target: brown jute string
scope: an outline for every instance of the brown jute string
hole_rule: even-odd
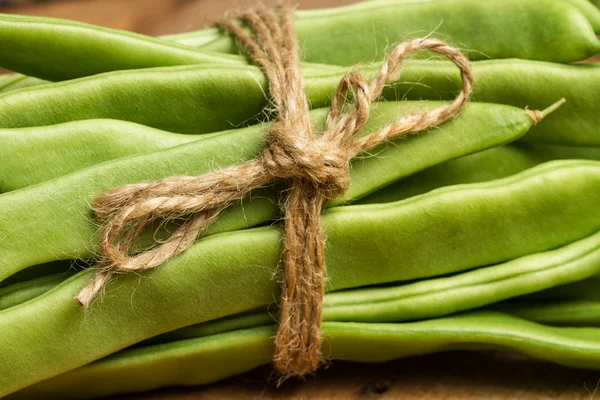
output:
[[[278,331],[275,340],[274,365],[284,377],[312,373],[320,363],[322,340],[320,330],[325,277],[324,264],[324,234],[320,216],[324,201],[342,196],[350,184],[349,170],[351,158],[378,145],[403,135],[412,134],[434,127],[453,117],[470,97],[473,79],[468,61],[458,50],[436,39],[415,39],[396,45],[370,84],[359,73],[351,72],[343,77],[334,95],[324,131],[321,135],[314,132],[309,121],[309,108],[299,67],[298,50],[290,6],[282,6],[275,9],[259,8],[242,16],[241,20],[252,32],[253,38],[232,21],[224,21],[219,25],[238,39],[252,60],[260,66],[269,81],[269,93],[278,116],[269,129],[262,154],[252,161],[213,171],[201,176],[176,176],[152,182],[126,185],[106,192],[95,200],[94,208],[97,218],[105,224],[101,232],[101,247],[103,255],[96,274],[75,299],[82,305],[87,307],[114,273],[140,271],[153,269],[187,249],[217,218],[224,209],[248,195],[250,191],[283,179],[289,188],[285,193],[284,239],[281,260],[283,270]],[[370,103],[380,96],[385,84],[399,78],[398,64],[410,54],[426,50],[444,54],[460,68],[463,84],[463,89],[451,104],[406,116],[360,139],[355,136],[369,120]],[[132,256],[132,248],[139,236],[151,222],[188,218],[171,236],[158,246]],[[352,103],[348,104],[346,96],[351,93]]]

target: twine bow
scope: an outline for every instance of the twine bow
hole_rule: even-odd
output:
[[[213,171],[198,177],[179,176],[148,183],[126,185],[104,193],[95,200],[94,208],[97,219],[105,223],[101,233],[102,259],[95,275],[75,299],[82,305],[88,306],[113,273],[151,270],[184,251],[213,223],[224,209],[248,195],[251,191],[284,179],[289,188],[286,192],[282,258],[283,276],[280,304],[279,326],[275,341],[274,366],[285,377],[312,373],[320,363],[322,340],[320,330],[325,277],[324,246],[325,241],[320,215],[324,201],[341,197],[350,184],[350,159],[380,144],[406,134],[413,134],[436,126],[453,117],[470,97],[473,79],[468,61],[458,50],[436,39],[415,39],[397,45],[385,61],[375,78],[369,83],[359,73],[351,72],[343,77],[334,95],[324,131],[321,135],[316,134],[309,121],[309,107],[299,66],[297,43],[293,27],[292,9],[284,5],[274,10],[261,8],[240,17],[255,37],[250,36],[231,20],[219,24],[240,42],[252,60],[260,66],[268,79],[270,96],[277,113],[277,119],[270,127],[263,152],[258,158],[243,164]],[[380,95],[386,83],[399,78],[398,64],[410,54],[427,50],[443,54],[460,67],[463,89],[451,104],[406,116],[365,137],[357,138],[357,134],[369,119],[370,104]],[[163,244],[133,256],[130,249],[147,226],[157,220],[169,220],[189,217]],[[353,103],[348,103],[346,97],[350,92]]]

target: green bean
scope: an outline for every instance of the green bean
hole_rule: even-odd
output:
[[[0,141],[3,145],[0,149],[0,162],[2,169],[0,176],[0,192],[6,192],[32,185],[80,170],[90,166],[114,159],[159,150],[200,139],[201,137],[194,135],[182,135],[158,130],[132,123],[115,120],[83,120],[48,126],[13,129],[0,129]],[[15,154],[23,155],[15,158]]]
[[[322,331],[325,338],[323,353],[327,358],[365,362],[383,362],[398,358],[452,350],[511,350],[533,357],[572,367],[596,369],[600,367],[600,330],[596,328],[566,328],[545,326],[500,313],[480,311],[444,318],[401,324],[378,323],[323,322]],[[168,386],[189,386],[209,383],[247,371],[270,362],[273,349],[272,338],[275,331],[270,325],[235,331],[211,336],[128,350],[30,387],[7,398],[11,399],[42,398],[48,399],[92,398],[122,393],[140,392]]]
[[[600,272],[600,231],[588,237],[551,251],[525,256],[496,265],[465,272],[448,277],[434,278],[397,286],[356,289],[330,293],[325,296],[323,319],[327,321],[376,322],[408,321],[442,316],[479,307],[517,296],[584,279]],[[251,314],[231,317],[221,320],[188,327],[162,335],[153,342],[173,341],[257,326],[270,321],[263,310]],[[64,281],[69,275],[59,274],[16,284],[8,288],[0,289],[0,308],[7,308],[35,297]],[[6,292],[14,295],[4,297]]]
[[[552,99],[566,97],[566,103],[563,107],[529,132],[524,139],[529,142],[575,146],[591,146],[600,147],[600,136],[598,129],[600,118],[597,107],[600,102],[600,91],[596,90],[600,83],[600,65],[567,65],[521,60],[494,60],[476,62],[472,64],[475,81],[473,97],[475,101],[489,102],[536,108]],[[385,97],[403,96],[408,99],[452,99],[461,86],[460,77],[449,63],[439,61],[409,62],[402,71],[401,81],[389,89],[398,93],[388,93]]]
[[[353,65],[360,62],[382,60],[389,44],[401,39],[429,34],[460,44],[470,59],[501,58],[516,58],[563,62],[579,61],[600,53],[600,44],[591,25],[597,26],[600,12],[571,2],[578,1],[533,0],[522,2],[518,0],[506,0],[500,3],[474,0],[419,1],[401,2],[390,0],[364,3],[333,9],[297,12],[296,29],[305,61],[339,65]],[[0,19],[0,44],[4,55],[0,61],[0,66],[27,75],[54,81],[72,79],[110,71],[154,67],[211,63],[243,65],[241,58],[198,50],[167,40],[71,21],[40,17],[1,14]],[[230,36],[214,29],[195,34],[199,37],[197,44],[203,49],[224,52],[237,52]],[[193,44],[192,35],[188,34],[181,40],[186,44]]]
[[[6,309],[26,302],[46,292],[55,287],[66,279],[74,274],[75,270],[69,270],[62,273],[38,277],[30,280],[17,283],[1,288],[0,289],[0,310]]]
[[[388,287],[362,288],[336,292],[326,294],[324,300],[323,321],[365,322],[393,322],[417,320],[443,316],[476,308],[558,285],[582,280],[600,271],[600,231],[589,237],[550,251],[525,256],[499,264],[445,277],[421,280],[415,283],[399,284]],[[270,322],[270,316],[261,309],[248,314],[243,314],[180,329],[148,340],[152,343],[162,343],[226,332],[232,330],[250,328]],[[510,313],[505,307],[501,311]]]
[[[594,6],[590,0],[561,0],[567,2],[579,9],[582,14],[586,16],[595,33],[600,33],[600,13],[598,12],[598,8]]]
[[[126,120],[164,130],[182,133],[203,133],[229,129],[243,123],[257,119],[266,102],[263,91],[264,78],[257,68],[228,69],[225,74],[212,66],[185,66],[134,71],[122,71],[13,91],[0,96],[0,128],[14,128],[49,125],[78,120],[104,118]]]
[[[265,124],[213,135],[212,137],[159,151],[107,162],[28,188],[0,195],[0,281],[26,267],[54,260],[58,257],[63,259],[92,257],[97,249],[97,228],[91,221],[90,203],[94,197],[106,190],[125,184],[177,175],[201,174],[217,167],[239,163],[257,156],[268,128]],[[522,110],[507,106],[473,103],[465,107],[460,116],[429,132],[382,146],[375,150],[376,157],[358,158],[352,163],[352,183],[344,197],[329,203],[333,205],[354,201],[394,181],[440,162],[508,142],[521,137],[533,123],[529,115]],[[260,196],[253,200],[231,209],[214,227],[214,231],[237,229],[253,226],[277,218],[279,209],[268,197]],[[386,102],[373,105],[370,122],[360,134],[367,134],[411,112],[439,106],[436,102]],[[317,128],[323,127],[328,109],[312,111],[314,123]],[[8,183],[10,178],[1,178]]]
[[[505,261],[528,254],[552,249],[590,235],[600,229],[600,209],[594,206],[600,202],[600,161],[554,161],[502,180],[442,189],[404,201],[382,205],[361,205],[330,208],[322,217],[328,244],[325,255],[328,269],[328,291],[448,274]],[[264,227],[213,235],[200,240],[182,255],[167,262],[160,268],[139,276],[121,276],[117,284],[109,285],[102,301],[92,305],[92,319],[72,300],[93,274],[92,270],[83,271],[49,292],[26,303],[0,312],[0,348],[12,348],[11,352],[0,357],[0,395],[8,394],[32,384],[78,367],[148,338],[189,325],[238,313],[271,303],[277,296],[277,281],[273,279],[279,258],[281,235],[277,227]],[[570,222],[559,229],[554,228],[565,220]]]
[[[2,93],[18,89],[26,88],[34,86],[37,86],[41,84],[48,83],[48,81],[43,80],[36,78],[18,74],[10,74],[0,80],[0,93]]]
[[[382,203],[400,200],[428,192],[441,187],[459,184],[483,182],[510,176],[544,162],[556,159],[590,159],[600,161],[600,148],[568,147],[548,145],[540,145],[534,146],[522,143],[501,146],[449,161],[432,167],[387,186],[359,200],[358,204]]]
[[[600,32],[600,14],[597,8],[588,0],[557,0],[567,2],[578,9],[588,20],[590,24],[596,33]],[[173,35],[165,36],[164,38],[182,43],[186,43],[190,41],[193,36],[190,32],[186,34]],[[416,0],[396,0],[396,2],[410,3]],[[199,39],[207,35],[198,35]],[[436,0],[428,0],[431,2]],[[193,40],[190,44],[194,44]],[[438,1],[446,1],[444,0],[437,0]]]
[[[30,76],[54,81],[71,79],[111,71],[152,67],[213,63],[243,64],[242,58],[236,56],[208,53],[169,41],[125,31],[106,28],[63,19],[18,15],[0,14],[0,47],[3,51],[3,56],[0,62],[1,67]]]
[[[500,264],[467,272],[453,276],[422,281],[397,287],[362,289],[330,294],[325,302],[326,308],[324,315],[325,320],[364,322],[385,322],[424,319],[446,315],[494,303],[498,301],[568,283],[582,280],[600,272],[600,231],[589,237],[550,251],[525,256]]]
[[[5,86],[10,85],[15,81],[17,81],[23,78],[23,75],[17,74],[0,74],[0,92]]]
[[[568,1],[544,0],[506,0],[499,2],[472,0],[415,1],[380,0],[331,9],[296,11],[296,31],[302,47],[303,61],[340,65],[351,65],[383,59],[386,49],[396,41],[428,35],[459,45],[468,57],[473,60],[485,59],[516,58],[560,62],[572,62],[586,59],[600,53],[600,43],[587,17],[592,14],[595,27],[600,16],[600,11],[587,8],[583,13],[581,5],[577,6]],[[237,52],[231,37],[213,28],[197,34],[199,40],[195,44],[193,34],[187,34],[181,39],[183,43],[205,50],[232,53]]]
[[[600,327],[600,301],[584,300],[542,301],[521,301],[515,300],[495,305],[491,308],[532,321],[555,326],[590,327]]]
[[[32,280],[37,278],[54,274],[65,274],[71,271],[76,271],[91,266],[83,260],[60,260],[32,266],[21,271],[0,282],[0,290],[12,285]]]
[[[267,103],[264,96],[266,85],[263,74],[255,67],[186,66],[110,73],[63,83],[49,84],[0,95],[0,128],[10,128],[49,125],[76,120],[103,118],[127,120],[163,130],[184,133],[205,133],[227,129],[256,121]],[[583,145],[600,147],[600,137],[597,133],[600,117],[594,104],[600,103],[600,93],[595,89],[600,83],[600,65],[563,65],[521,60],[495,60],[472,63],[475,80],[475,96],[478,101],[514,105],[518,107],[542,108],[564,96],[568,102],[543,123],[536,126],[526,138],[531,141],[571,145]],[[428,61],[407,63],[400,81],[391,86],[384,94],[386,99],[453,99],[460,88],[460,76],[449,63]],[[305,88],[312,108],[327,106],[330,102],[330,97],[345,72],[346,68],[307,65],[304,70]],[[361,71],[368,75],[374,74],[376,67],[364,67]]]
[[[554,288],[536,293],[534,293],[526,297],[527,299],[542,300],[581,300],[600,301],[600,291],[598,290],[600,287],[600,276],[597,275],[575,283],[558,286]]]
[[[600,32],[600,14],[597,8],[590,2],[593,0],[557,0],[567,2],[578,9],[588,20],[590,24],[596,33]],[[179,41],[179,42],[183,43],[187,42],[192,35],[189,32],[188,34],[170,35],[163,37],[169,40]],[[396,2],[410,3],[416,0],[396,0]],[[179,40],[179,35],[181,35],[181,40]],[[431,2],[436,0],[428,0]],[[203,37],[199,34],[199,38]],[[438,0],[439,1],[446,1],[444,0]]]
[[[51,83],[14,91],[0,95],[0,129],[49,125],[78,120],[103,118],[125,120],[164,130],[182,133],[202,133],[218,131],[256,122],[267,102],[265,97],[266,83],[264,76],[257,67],[245,66],[241,67],[202,65],[114,72],[65,82]],[[303,70],[311,79],[306,86],[312,107],[329,106],[331,94],[337,85],[332,79],[341,78],[339,67],[325,67],[310,65]]]

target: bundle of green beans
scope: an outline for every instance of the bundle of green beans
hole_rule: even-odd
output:
[[[302,70],[314,128],[322,130],[337,83],[349,69],[373,77],[391,43],[429,34],[459,46],[471,59],[475,83],[473,99],[454,119],[424,133],[380,146],[370,155],[352,160],[351,186],[342,198],[327,203],[322,217],[326,235],[327,283],[323,317],[324,355],[333,359],[373,362],[452,349],[508,349],[570,367],[600,369],[600,66],[573,64],[600,54],[600,11],[586,0],[542,0],[489,2],[477,0],[372,0],[337,9],[296,12],[296,29],[303,59]],[[188,250],[153,271],[119,277],[86,312],[72,300],[93,274],[99,254],[99,228],[89,207],[95,197],[114,187],[179,175],[198,175],[257,157],[270,124],[265,75],[239,55],[234,42],[217,28],[156,38],[63,20],[0,14],[0,66],[15,72],[0,79],[0,397],[78,399],[144,391],[162,387],[210,383],[270,363],[273,347],[281,235],[277,188],[261,188],[249,200],[233,206]],[[384,90],[382,101],[372,103],[370,120],[359,135],[365,135],[415,111],[432,109],[455,97],[461,86],[459,72],[447,61],[419,58],[405,62],[401,76]],[[142,237],[140,249],[169,233],[169,225]]]

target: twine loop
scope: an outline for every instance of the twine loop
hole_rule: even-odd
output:
[[[275,338],[274,367],[285,377],[313,373],[321,360],[321,319],[325,280],[325,238],[320,216],[324,201],[341,197],[350,186],[350,160],[355,156],[402,135],[414,134],[439,125],[455,116],[471,95],[473,79],[468,61],[458,50],[436,39],[414,39],[397,45],[370,82],[357,72],[349,72],[342,79],[334,95],[323,133],[317,135],[310,123],[308,101],[304,92],[291,7],[283,6],[273,9],[259,8],[239,17],[252,33],[252,37],[233,21],[223,21],[220,26],[236,38],[254,62],[260,66],[269,81],[269,95],[277,115],[268,132],[262,154],[244,164],[214,170],[201,176],[175,176],[152,182],[127,185],[106,192],[95,200],[94,209],[97,219],[104,223],[100,239],[102,256],[95,275],[76,297],[77,301],[86,308],[113,274],[148,270],[156,267],[186,250],[217,218],[224,209],[248,195],[253,190],[283,180],[286,185],[284,204],[281,288],[278,331]],[[371,103],[380,96],[386,83],[399,78],[398,64],[410,54],[425,50],[434,51],[446,56],[459,67],[464,87],[454,101],[431,110],[412,113],[361,138],[357,135],[368,121]],[[165,240],[151,248],[136,254],[132,249],[142,232],[154,221],[163,222],[184,217],[186,221]]]

